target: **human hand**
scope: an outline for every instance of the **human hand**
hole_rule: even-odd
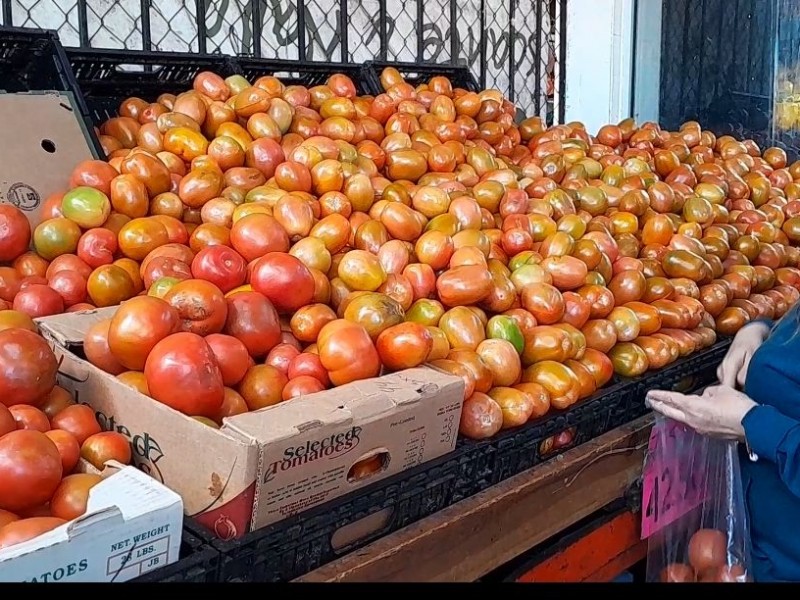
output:
[[[646,403],[650,408],[667,417],[687,425],[702,435],[724,439],[744,440],[744,432],[742,421],[747,413],[757,404],[744,394],[726,386],[708,387],[702,395],[686,395],[676,392],[654,390],[648,393]]]
[[[749,325],[739,330],[717,371],[718,379],[722,384],[731,388],[744,387],[747,372],[752,356],[769,335],[770,328],[768,324],[763,322],[757,322]]]

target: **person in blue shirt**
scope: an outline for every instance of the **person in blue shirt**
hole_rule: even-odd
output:
[[[651,408],[667,417],[683,423],[701,434],[741,442],[741,469],[752,543],[753,578],[758,582],[779,581],[800,582],[800,302],[776,323],[761,320],[753,322],[739,331],[718,371],[720,385],[707,388],[701,396],[664,391],[650,391],[646,402]]]

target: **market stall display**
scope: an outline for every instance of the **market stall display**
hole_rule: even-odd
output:
[[[538,118],[515,122],[516,108],[496,90],[460,89],[441,76],[411,87],[394,67],[385,68],[367,89],[340,72],[310,85],[286,85],[275,76],[258,76],[258,62],[243,70],[233,58],[226,73],[199,72],[191,88],[129,98],[96,131],[108,160],[79,163],[65,189],[45,202],[46,219],[32,230],[10,206],[0,216],[9,229],[0,276],[0,295],[13,322],[98,308],[110,309],[80,337],[85,358],[113,379],[160,404],[215,430],[227,420],[278,406],[302,406],[315,394],[423,366],[455,376],[464,388],[459,433],[474,442],[491,441],[552,418],[549,437],[534,440],[536,460],[586,439],[570,411],[606,402],[598,391],[620,389],[632,397],[647,385],[645,376],[701,352],[755,318],[781,316],[798,297],[799,165],[788,166],[784,152],[713,135],[691,122],[674,134],[630,121],[604,127],[592,137],[579,122],[545,129]],[[387,466],[377,454],[352,467],[365,477]]]

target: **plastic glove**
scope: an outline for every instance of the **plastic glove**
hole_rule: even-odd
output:
[[[677,392],[661,391],[650,391],[646,399],[647,406],[669,418],[687,425],[700,434],[718,438],[740,441],[744,439],[744,431],[742,421],[749,411],[757,405],[754,401],[744,394],[726,386],[714,386],[706,389],[702,396],[681,394]]]
[[[757,322],[748,325],[740,330],[736,335],[729,350],[719,367],[717,373],[717,377],[722,384],[731,388],[744,387],[748,368],[753,355],[768,336],[771,328],[768,323]]]

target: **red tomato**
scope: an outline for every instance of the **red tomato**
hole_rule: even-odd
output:
[[[73,254],[64,254],[55,258],[47,267],[45,275],[48,283],[55,274],[61,271],[72,271],[77,273],[87,280],[91,274],[93,269],[83,260],[79,257]]]
[[[31,239],[31,228],[26,216],[21,210],[10,204],[0,204],[0,262],[12,262],[28,250]]]
[[[22,276],[14,269],[10,267],[0,267],[0,299],[12,303],[14,298],[19,291],[22,279]]]
[[[6,406],[0,403],[0,439],[6,434],[17,429],[17,423],[15,417]]]
[[[203,338],[193,333],[181,332],[169,336],[157,343],[147,358],[144,371],[150,393],[154,399],[190,416],[203,416],[211,418],[218,414],[224,398],[224,386],[221,372],[213,352],[210,347]]]
[[[222,375],[224,385],[230,387],[239,383],[253,362],[244,343],[233,336],[222,334],[211,334],[205,338],[216,358]]]
[[[34,284],[26,287],[20,291],[14,299],[13,308],[34,318],[49,316],[64,312],[64,302],[60,294],[46,285],[40,284]]]
[[[238,339],[246,346],[250,355],[255,358],[264,356],[275,346],[281,342],[281,332],[279,318],[274,306],[265,296],[256,292],[242,292],[226,298],[227,308],[227,318],[223,332]]]
[[[381,332],[376,341],[376,347],[382,363],[388,369],[396,371],[416,367],[424,363],[433,347],[433,337],[426,326],[412,322],[405,322],[391,327]]]
[[[111,192],[111,181],[120,174],[112,165],[102,160],[86,160],[77,165],[70,176],[69,187],[72,188],[83,186],[91,187],[101,191],[108,196]]]
[[[42,433],[37,431],[14,431],[0,438],[0,509],[16,512],[29,509],[43,504],[51,498],[62,477],[62,461],[56,445]]]
[[[165,301],[175,308],[181,320],[181,330],[203,336],[215,333],[220,333],[224,327],[227,315],[227,305],[222,291],[212,283],[199,279],[190,279],[180,282],[171,287],[164,297]]]
[[[105,265],[110,264],[114,261],[114,256],[118,249],[117,236],[111,231],[104,228],[94,228],[85,232],[79,240],[77,248],[77,256],[92,269]]]
[[[71,473],[75,468],[80,458],[80,446],[74,436],[70,433],[66,431],[58,429],[54,429],[44,433],[56,446],[61,457],[63,473]]]
[[[40,410],[32,406],[19,404],[10,407],[9,409],[17,425],[17,429],[24,430],[35,430],[43,433],[50,430],[50,423],[46,415]]]
[[[101,427],[97,421],[94,411],[89,406],[76,404],[68,407],[59,412],[51,421],[52,428],[66,431],[70,433],[75,437],[80,445],[90,436],[101,431]]]
[[[245,400],[236,390],[226,387],[224,393],[224,398],[222,406],[218,414],[215,419],[216,422],[222,424],[224,418],[234,416],[248,412],[249,408]]]
[[[459,433],[465,437],[477,440],[489,438],[499,432],[503,424],[503,413],[499,404],[492,397],[480,392],[476,392],[464,401],[459,428]]]
[[[86,288],[87,280],[78,273],[73,271],[59,271],[52,276],[49,281],[49,287],[58,293],[62,300],[65,308],[68,308],[76,304],[83,303],[87,298],[87,293]]]
[[[234,223],[230,233],[230,244],[247,262],[252,261],[273,252],[288,252],[290,246],[288,234],[274,217],[264,214],[254,213],[241,218]]]
[[[177,310],[161,299],[148,296],[139,296],[123,303],[111,319],[107,337],[109,349],[118,362],[129,370],[139,371],[143,370],[147,357],[156,344],[179,329],[180,317]]]
[[[81,446],[80,454],[82,458],[87,461],[99,470],[103,469],[105,465],[109,460],[113,460],[125,465],[130,464],[132,456],[130,443],[126,437],[116,432],[108,431],[95,434],[86,439]]]
[[[17,520],[0,529],[0,550],[33,539],[66,523],[64,519],[53,517],[35,517]]]
[[[86,513],[90,490],[104,479],[100,475],[92,474],[74,474],[64,478],[56,490],[50,503],[50,507],[53,517],[70,521],[79,517]]]
[[[105,319],[94,324],[85,332],[83,343],[84,354],[89,362],[104,371],[113,375],[117,375],[127,370],[117,359],[112,353],[109,347],[108,339],[111,319]]]
[[[315,285],[314,279],[308,268],[298,259],[291,255],[273,251],[257,261],[253,266],[250,277],[250,283],[255,291],[259,292],[268,298],[279,312],[292,313],[304,306],[312,303],[314,297]]]
[[[330,380],[327,371],[322,364],[320,357],[307,351],[296,356],[292,361],[289,367],[287,374],[290,380],[303,376],[310,376],[317,379],[327,388],[330,384]]]
[[[238,390],[250,410],[256,410],[281,403],[283,390],[288,381],[286,375],[278,369],[270,365],[255,365],[248,370],[240,384]]]
[[[287,374],[291,362],[300,354],[300,350],[292,344],[282,343],[274,347],[269,353],[265,361],[265,364],[273,366],[285,375]]]
[[[0,401],[8,406],[19,404],[37,404],[43,401],[45,397],[55,386],[58,364],[53,352],[42,337],[26,329],[14,328],[0,331]]]
[[[379,355],[366,329],[362,326],[342,319],[326,324],[320,332],[318,341],[319,355],[323,365],[329,373],[330,380],[336,387],[353,381],[375,377],[379,374],[381,365]]]
[[[244,284],[247,274],[247,263],[241,255],[231,248],[223,245],[217,245],[204,248],[196,255],[191,265],[191,270],[193,277],[208,281],[215,285],[224,293]]]
[[[309,376],[301,376],[294,379],[289,380],[283,389],[282,396],[283,401],[287,401],[299,397],[323,391],[327,388],[316,378]]]

